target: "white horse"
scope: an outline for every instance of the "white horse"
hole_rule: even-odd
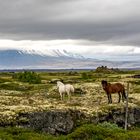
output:
[[[58,81],[57,82],[57,87],[60,94],[61,100],[63,100],[64,94],[67,93],[68,97],[69,101],[71,97],[71,93],[74,93],[74,87],[70,84],[66,84],[65,86],[62,82]]]

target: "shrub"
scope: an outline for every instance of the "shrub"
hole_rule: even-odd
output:
[[[105,121],[105,122],[98,124],[98,126],[109,129],[116,130],[121,130],[121,128],[119,128],[117,124],[108,122]]]
[[[13,76],[13,78],[18,80],[22,82],[29,82],[31,84],[37,84],[41,83],[41,79],[39,75],[37,73],[30,71],[26,71],[19,73],[15,73]]]
[[[111,137],[111,133],[110,130],[104,128],[99,126],[96,126],[92,124],[86,124],[76,129],[75,131],[68,135],[67,136],[68,139],[79,139],[79,140],[84,138],[86,140],[90,139],[97,140],[105,140],[103,139]]]
[[[93,76],[91,74],[84,72],[81,74],[81,78],[87,80],[85,79],[89,79]]]

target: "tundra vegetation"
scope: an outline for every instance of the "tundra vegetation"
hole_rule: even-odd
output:
[[[107,97],[104,91],[101,86],[101,80],[106,80],[112,83],[119,82],[125,85],[126,89],[128,81],[130,83],[129,96],[129,108],[140,107],[140,78],[135,78],[132,76],[140,74],[139,70],[134,71],[114,69],[109,69],[103,66],[95,70],[81,71],[75,71],[47,72],[32,72],[28,71],[24,72],[1,72],[0,75],[0,133],[0,139],[17,140],[22,139],[30,140],[34,139],[38,140],[53,139],[89,139],[112,140],[124,139],[140,140],[140,128],[139,124],[130,128],[126,133],[121,126],[120,128],[117,124],[109,123],[111,122],[98,123],[98,125],[91,123],[85,121],[77,123],[77,125],[70,134],[64,135],[55,136],[26,128],[22,128],[16,127],[18,123],[22,122],[23,123],[27,121],[25,117],[20,118],[17,123],[18,116],[25,113],[34,112],[53,110],[65,110],[69,109],[74,110],[78,110],[84,113],[88,116],[96,116],[102,114],[106,114],[114,109],[118,109],[123,110],[125,105],[125,101],[118,104],[118,94],[112,94],[113,101],[112,105],[107,103]],[[57,90],[56,83],[57,80],[61,80],[65,83],[71,83],[75,88],[75,92],[72,96],[71,101],[67,100],[67,95],[63,101],[60,100],[60,96]]]

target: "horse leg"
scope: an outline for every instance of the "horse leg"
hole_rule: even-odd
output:
[[[127,99],[127,97],[124,89],[123,92],[124,93],[122,93],[125,100]]]
[[[121,94],[122,94],[122,101],[124,102],[125,99],[126,101],[126,95],[124,90]]]
[[[71,94],[70,91],[67,91],[68,98],[69,102],[71,98]]]
[[[118,103],[120,103],[121,97],[120,91],[119,93],[118,91],[119,98]]]
[[[110,103],[112,103],[112,98],[111,94],[109,94],[110,98]]]
[[[110,96],[107,92],[108,101],[108,105],[110,102]]]
[[[61,91],[60,94],[61,100],[63,100],[63,93]]]

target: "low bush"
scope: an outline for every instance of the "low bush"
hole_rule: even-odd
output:
[[[91,79],[92,77],[92,75],[88,72],[84,72],[81,74],[81,78],[85,80],[87,79]]]
[[[30,71],[23,71],[25,72],[15,73],[13,76],[13,78],[18,80],[22,82],[27,82],[31,84],[37,84],[41,83],[41,79],[39,75],[37,73]]]

